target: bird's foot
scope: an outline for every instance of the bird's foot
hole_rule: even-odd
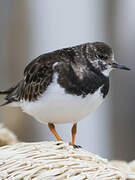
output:
[[[73,147],[76,149],[82,148],[83,147],[79,145],[75,145],[74,143]]]
[[[72,147],[76,149],[83,148],[79,145],[76,145],[71,142],[69,142],[69,145],[74,146]]]

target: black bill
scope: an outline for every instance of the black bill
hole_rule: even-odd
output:
[[[131,69],[127,67],[127,66],[119,64],[115,61],[115,62],[112,63],[112,68],[116,68],[114,69],[118,68],[117,69],[129,70]]]

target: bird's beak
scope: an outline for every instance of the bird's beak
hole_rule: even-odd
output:
[[[127,66],[119,64],[115,61],[112,63],[112,68],[116,69],[129,70],[131,69],[127,67]]]

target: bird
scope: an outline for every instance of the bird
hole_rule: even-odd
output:
[[[0,105],[0,107],[8,105],[17,107],[21,107],[22,111],[33,117],[40,122],[48,124],[50,130],[59,142],[63,140],[56,131],[55,124],[73,123],[71,131],[72,135],[72,140],[69,144],[75,146],[75,139],[77,131],[77,123],[81,120],[88,116],[98,108],[104,100],[108,93],[109,89],[109,74],[113,69],[117,69],[130,70],[127,66],[119,64],[115,61],[114,57],[114,53],[112,47],[106,43],[102,42],[89,42],[82,44],[57,50],[43,54],[31,61],[26,67],[24,71],[24,75],[22,79],[14,86],[4,91],[0,91],[0,95],[5,95],[4,99],[5,99],[4,103]]]

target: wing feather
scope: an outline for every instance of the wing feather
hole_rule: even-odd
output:
[[[8,101],[11,102],[15,101],[19,101],[23,100],[28,101],[34,101],[46,90],[48,86],[51,82],[52,80],[53,72],[52,65],[54,64],[42,55],[31,62],[27,65],[24,71],[24,76],[23,80],[19,82],[15,88],[12,89],[14,90],[9,92],[5,98],[7,102]]]

